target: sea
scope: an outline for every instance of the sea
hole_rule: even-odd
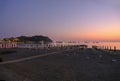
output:
[[[89,42],[91,43],[87,43],[86,46],[87,44],[90,49],[93,45],[96,46],[104,47],[113,49],[116,48],[118,50],[120,50],[120,42]]]
[[[87,48],[92,48],[92,46],[96,46],[100,47],[104,49],[104,48],[111,49],[117,48],[115,49],[120,50],[120,41],[101,41],[103,42],[99,41],[101,42],[96,41],[98,42],[94,41],[90,42],[92,41],[87,42],[89,41],[85,42],[87,41],[82,41],[78,42],[62,42],[58,43],[54,42],[49,45],[56,46],[62,46],[75,45],[86,45],[89,47]],[[39,44],[18,44],[19,47],[22,47],[20,46],[25,47],[39,47],[46,46],[46,44],[43,45]]]
[[[106,48],[104,47],[111,49],[117,48],[115,49],[120,50],[120,41],[107,41],[97,42],[99,41],[95,42],[87,42],[81,41],[83,42],[76,42],[68,43],[64,43],[64,42],[60,44],[67,45],[84,45],[82,44],[87,45],[88,45],[88,48],[92,48],[92,46],[97,46],[102,47]],[[60,45],[58,42],[57,45]]]

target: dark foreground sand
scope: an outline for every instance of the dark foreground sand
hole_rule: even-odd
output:
[[[11,81],[120,81],[120,52],[118,51],[107,51],[103,50],[87,49],[81,50],[83,49],[75,49],[71,51],[67,51],[60,53],[58,53],[54,55],[51,55],[34,59],[33,59],[26,61],[15,63],[10,64],[0,65],[0,80]],[[43,54],[38,51],[37,54]],[[17,58],[21,58],[18,53],[18,55]],[[25,52],[29,53],[30,49]],[[51,50],[53,51],[48,51],[50,52],[57,51],[55,50]],[[33,52],[29,55],[31,56],[34,52]],[[15,53],[13,56],[16,55]],[[3,57],[5,58],[4,55]],[[27,54],[26,56],[28,56]],[[8,56],[7,58],[9,58]]]

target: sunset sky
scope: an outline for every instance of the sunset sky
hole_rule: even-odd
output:
[[[115,40],[120,39],[120,0],[0,0],[0,38],[9,37],[14,37],[24,35],[26,36],[41,35],[47,36],[54,40],[84,40],[82,39],[88,40],[92,40],[90,39],[97,40]]]

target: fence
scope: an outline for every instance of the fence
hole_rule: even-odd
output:
[[[17,47],[17,44],[15,43],[0,43],[0,48],[13,48]]]

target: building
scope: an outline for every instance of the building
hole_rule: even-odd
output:
[[[89,46],[82,44],[84,45],[79,45],[79,48],[87,48]]]
[[[0,43],[0,48],[13,48],[17,47],[17,44],[15,43]]]

